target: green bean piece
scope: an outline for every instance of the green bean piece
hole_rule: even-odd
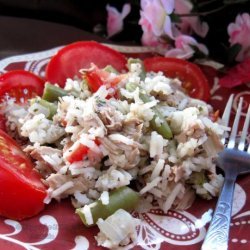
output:
[[[115,68],[110,65],[108,65],[104,68],[102,69],[105,71],[111,73],[119,74],[119,73]]]
[[[156,131],[166,139],[171,139],[173,136],[172,132],[166,120],[156,106],[151,109],[153,110],[155,114],[153,118],[150,122],[150,127],[154,130]],[[145,103],[150,102],[150,97],[145,93],[144,93],[140,90],[139,96],[141,100]],[[139,87],[139,86],[133,83],[129,83],[127,84],[126,85],[126,89],[129,91],[135,91],[136,88]],[[160,124],[158,125],[156,121],[159,119],[160,120]]]
[[[53,85],[49,83],[46,83],[45,86],[42,98],[43,99],[49,102],[53,102],[58,101],[58,98],[64,96],[69,95],[69,93],[63,89],[57,86]]]
[[[162,115],[160,111],[155,107],[152,108],[155,114],[153,118],[150,122],[150,125],[152,129],[156,131],[166,139],[171,139],[173,136],[172,132],[166,120]],[[159,126],[156,122],[157,119],[160,119],[160,124]]]
[[[127,211],[130,211],[134,209],[137,205],[139,201],[139,194],[130,188],[126,186],[122,187],[110,192],[109,197],[109,204],[105,205],[99,200],[89,205],[93,220],[93,224],[88,224],[85,215],[83,211],[83,208],[80,208],[76,209],[76,212],[80,217],[85,226],[90,226],[95,225],[98,219],[100,218],[105,219],[107,218],[119,209],[123,209]]]
[[[139,87],[137,84],[129,82],[130,83],[127,83],[125,87],[127,91],[128,90],[130,92],[131,92],[135,91],[137,87]]]
[[[57,110],[57,105],[53,103],[51,103],[47,101],[40,98],[35,98],[37,99],[32,99],[31,102],[31,104],[34,104],[35,102],[48,109],[49,110],[49,114],[47,118],[51,120],[52,120],[53,116],[56,114]]]
[[[143,81],[145,79],[146,75],[145,67],[144,66],[143,61],[137,58],[136,59],[134,58],[129,58],[127,64],[129,70],[131,70],[131,64],[132,64],[136,63],[141,65],[141,70],[140,77]]]

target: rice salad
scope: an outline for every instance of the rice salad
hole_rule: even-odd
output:
[[[140,200],[138,205],[133,209],[140,211],[147,209],[145,204],[155,202],[165,213],[170,209],[186,209],[192,205],[196,195],[206,199],[218,196],[223,182],[223,176],[216,173],[215,159],[223,148],[221,140],[227,128],[221,124],[219,119],[215,122],[210,118],[213,111],[210,105],[202,101],[189,97],[182,88],[179,80],[165,77],[162,72],[156,73],[151,72],[145,73],[139,60],[131,60],[129,66],[129,71],[121,74],[112,70],[108,72],[108,77],[105,84],[99,87],[97,91],[93,93],[86,82],[85,74],[94,71],[104,71],[93,65],[88,69],[81,70],[82,78],[67,79],[62,95],[44,105],[42,98],[33,99],[26,105],[18,105],[11,99],[7,99],[5,103],[5,112],[9,133],[22,143],[23,149],[34,160],[36,168],[43,176],[43,181],[48,188],[45,203],[49,203],[54,199],[59,201],[70,196],[73,205],[84,219],[86,225],[92,225],[94,221],[92,210],[98,202],[104,206],[108,206],[112,200],[112,193],[129,186],[133,190],[138,194]],[[135,218],[121,207],[106,219],[95,218],[100,231],[96,238],[99,245],[109,248],[117,248],[136,244],[136,226],[140,225],[140,220]],[[116,80],[116,88],[111,84]],[[115,229],[117,234],[110,232]]]

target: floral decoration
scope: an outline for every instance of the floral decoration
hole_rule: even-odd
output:
[[[218,59],[224,66],[222,73],[227,75],[219,82],[225,87],[233,87],[241,84],[250,82],[248,70],[244,70],[249,67],[250,49],[250,8],[244,7],[249,5],[249,0],[186,0],[151,0],[131,1],[127,0],[128,2],[123,5],[121,13],[113,6],[108,5],[107,31],[108,37],[114,38],[118,34],[123,32],[124,23],[131,21],[132,12],[138,12],[137,19],[132,20],[137,26],[138,32],[142,32],[139,43],[144,46],[150,47],[155,51],[163,56],[180,58],[194,61],[201,58],[204,60],[218,60],[217,58],[213,58],[216,53],[212,53],[218,43],[220,46],[219,52],[223,51],[225,57]],[[222,23],[225,26],[221,28],[220,33],[224,31],[227,41],[222,42],[220,37],[213,37],[208,39],[209,34],[213,34],[213,30]],[[234,6],[242,11],[237,13],[226,23],[224,22],[225,16]],[[216,12],[217,19],[212,20]],[[212,46],[207,42],[213,40]]]

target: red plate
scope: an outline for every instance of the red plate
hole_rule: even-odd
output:
[[[96,245],[94,237],[98,231],[97,227],[91,228],[85,228],[78,217],[74,212],[69,200],[65,200],[60,203],[54,202],[47,206],[45,210],[37,216],[20,222],[10,220],[0,217],[0,249],[9,249],[13,250],[22,249],[28,249],[32,250],[39,249],[102,249]],[[175,250],[181,249],[190,250],[199,250],[206,233],[211,213],[215,206],[216,200],[208,201],[197,199],[191,208],[184,212],[170,211],[165,214],[155,206],[146,213],[138,214],[133,215],[140,218],[144,221],[138,229],[138,246],[133,249],[141,249],[154,250],[158,249]],[[245,250],[250,249],[250,234],[248,233],[250,229],[250,196],[248,190],[250,190],[250,176],[239,177],[236,187],[230,232],[229,249]],[[44,77],[45,67],[49,59],[58,49],[58,48],[47,51],[8,58],[0,61],[0,72],[5,72],[12,69],[24,69]],[[218,109],[223,110],[226,102],[230,94],[234,92],[237,100],[240,96],[244,96],[245,102],[245,112],[247,103],[250,103],[250,84],[238,88],[233,90],[220,88],[219,84],[214,84],[211,88],[211,104],[216,111]],[[140,54],[140,51],[126,48],[121,48],[130,53],[136,52],[137,57],[139,53],[143,58],[147,54]]]

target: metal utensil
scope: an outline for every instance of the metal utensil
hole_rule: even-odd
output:
[[[217,203],[215,211],[206,236],[201,249],[204,250],[227,250],[228,246],[229,232],[232,208],[234,189],[237,176],[243,174],[250,173],[250,144],[246,140],[248,132],[250,117],[250,105],[249,105],[243,128],[241,133],[239,133],[238,125],[240,120],[243,101],[243,98],[240,98],[231,132],[227,143],[224,150],[219,154],[218,165],[220,167],[224,170],[225,178],[221,193]],[[226,106],[222,119],[228,127],[233,101],[233,95],[231,95]],[[237,134],[240,136],[240,141],[236,140]],[[222,143],[225,143],[225,139],[223,139]]]

